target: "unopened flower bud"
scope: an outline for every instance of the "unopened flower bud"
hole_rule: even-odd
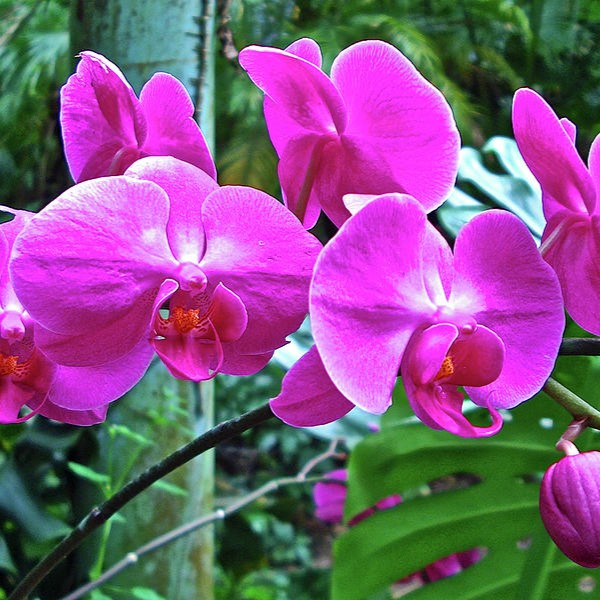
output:
[[[600,451],[591,451],[584,453],[566,456],[547,470],[542,480],[540,496],[540,510],[542,519],[548,532],[556,544],[565,555],[577,564],[589,568],[600,567]]]

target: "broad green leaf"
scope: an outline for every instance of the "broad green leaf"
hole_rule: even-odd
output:
[[[436,214],[441,224],[444,228],[452,237],[456,237],[461,228],[475,216],[489,207],[457,188],[454,188],[451,194],[440,208],[437,210]]]
[[[411,592],[410,599],[438,600],[443,597],[470,600],[508,599],[530,587],[538,600],[578,597],[581,580],[589,572],[571,563],[559,552],[548,555],[549,539],[542,528],[538,511],[539,480],[547,467],[560,458],[553,446],[571,418],[562,409],[541,394],[507,414],[504,428],[496,437],[484,439],[463,439],[416,424],[384,418],[382,431],[367,438],[353,449],[350,458],[349,491],[345,509],[346,520],[391,494],[400,493],[405,501],[391,509],[378,511],[343,534],[336,543],[332,587],[332,600],[365,600],[399,580],[448,555],[477,547],[487,549],[483,560],[452,577],[431,583]],[[527,551],[533,534],[535,553]],[[556,596],[556,584],[562,588],[564,596]]]

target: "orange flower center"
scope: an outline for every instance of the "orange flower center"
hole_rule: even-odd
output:
[[[184,334],[189,332],[200,325],[202,321],[200,314],[200,309],[184,309],[183,307],[177,306],[170,311],[169,321],[171,321],[175,329],[180,333]]]
[[[455,368],[451,356],[447,355],[444,359],[440,368],[434,379],[435,381],[443,379],[449,377],[454,374]]]
[[[0,353],[0,377],[2,377],[14,374],[18,369],[18,357],[13,355],[8,356]]]

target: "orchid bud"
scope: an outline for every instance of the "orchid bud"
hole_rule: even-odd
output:
[[[583,453],[566,456],[547,470],[542,480],[540,496],[540,510],[542,519],[548,532],[556,544],[568,558],[582,566],[589,568],[600,567],[600,451],[591,451]]]

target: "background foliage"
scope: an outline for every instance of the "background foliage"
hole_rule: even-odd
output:
[[[427,585],[410,593],[410,598],[532,598],[531,589],[544,599],[600,597],[595,576],[550,553],[547,538],[535,523],[537,487],[542,470],[558,458],[552,445],[570,419],[541,395],[514,412],[503,433],[493,440],[465,442],[427,429],[409,418],[406,402],[399,396],[378,434],[368,434],[364,417],[312,431],[296,430],[273,422],[217,449],[217,503],[224,505],[275,477],[294,474],[335,436],[346,437],[348,449],[365,437],[349,454],[352,477],[347,510],[350,515],[394,492],[401,492],[408,501],[347,531],[315,520],[309,485],[291,487],[264,498],[218,526],[217,597],[221,600],[312,600],[329,597],[330,543],[337,536],[332,589],[333,599],[397,597],[408,590],[391,584],[443,555],[478,545],[488,550],[484,560],[455,577]],[[252,43],[283,47],[299,37],[313,36],[322,46],[326,71],[340,49],[362,38],[380,38],[395,44],[446,95],[455,113],[464,142],[473,148],[463,150],[459,186],[447,207],[434,216],[451,238],[464,220],[490,206],[501,206],[519,213],[536,236],[540,232],[539,191],[515,155],[510,136],[510,107],[514,89],[526,85],[539,90],[561,115],[568,115],[579,127],[578,143],[584,155],[600,124],[600,51],[594,42],[600,32],[600,6],[593,0],[326,0],[222,0],[217,21],[224,46],[217,59],[217,161],[221,183],[251,184],[277,196],[276,160],[262,117],[262,96],[236,64],[236,50]],[[127,467],[113,473],[98,449],[123,438],[138,444],[140,453],[153,444],[152,436],[136,436],[112,415],[107,424],[83,430],[41,420],[2,428],[0,439],[0,598],[37,559],[102,496],[127,474]],[[70,3],[66,0],[0,0],[0,195],[3,203],[37,210],[70,184],[62,156],[57,121],[58,91],[72,69],[68,33]],[[295,349],[252,378],[217,378],[217,421],[237,415],[276,395],[285,369],[309,341],[300,335]],[[120,556],[101,561],[103,544],[101,536],[71,558],[43,585],[41,598],[58,598],[84,580],[91,569],[105,568]],[[599,366],[597,358],[560,358],[556,377],[587,398],[594,398]],[[113,582],[93,594],[92,598],[155,598],[147,587],[123,588]],[[474,475],[479,483],[467,487],[445,484],[443,492],[432,494],[432,482],[456,480],[457,472]],[[171,428],[171,417],[148,414],[155,427]],[[332,460],[322,466],[322,472],[343,464]],[[319,234],[326,238],[332,230],[323,222]],[[598,447],[596,436],[590,433],[587,445]],[[176,485],[161,492],[178,495]]]

